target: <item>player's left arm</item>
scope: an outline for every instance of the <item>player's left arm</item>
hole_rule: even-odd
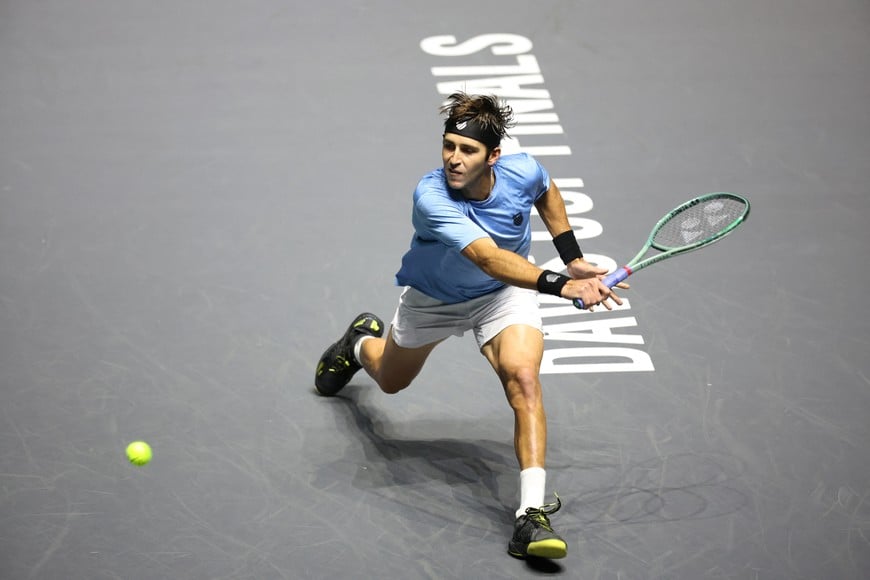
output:
[[[554,239],[561,235],[573,237],[573,231],[570,225],[562,195],[558,187],[553,180],[550,180],[549,188],[534,204],[549,233]],[[607,270],[596,266],[588,262],[581,256],[566,263],[567,272],[572,278],[579,279],[589,278],[606,274]]]
[[[535,206],[541,218],[554,240],[561,235],[567,237],[577,243],[568,219],[563,197],[558,187],[553,180],[550,180],[549,186],[546,192],[535,202]],[[595,277],[602,278],[607,272],[606,268],[601,268],[587,261],[582,256],[566,262],[566,268],[569,276],[575,279],[583,279]],[[631,287],[626,283],[622,282],[616,286],[622,289],[628,289]]]
[[[550,180],[549,189],[537,199],[534,204],[550,234],[553,238],[571,229],[562,195],[559,189],[553,180]]]

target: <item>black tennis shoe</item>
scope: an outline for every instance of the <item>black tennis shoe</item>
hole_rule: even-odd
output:
[[[513,536],[508,545],[508,553],[512,556],[519,558],[525,558],[529,556],[550,559],[557,559],[564,558],[567,554],[567,543],[552,529],[548,516],[561,508],[561,501],[557,494],[555,503],[545,505],[539,508],[527,508],[525,514],[517,518],[515,522]]]
[[[384,330],[383,323],[376,315],[369,313],[362,313],[357,316],[340,339],[326,350],[322,356],[317,366],[315,380],[315,386],[318,393],[324,396],[332,396],[338,393],[351,379],[356,372],[363,367],[354,359],[353,349],[356,339],[363,335],[382,337]]]

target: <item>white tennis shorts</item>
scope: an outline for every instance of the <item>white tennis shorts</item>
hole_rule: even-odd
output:
[[[477,344],[481,348],[508,326],[519,324],[531,326],[543,332],[542,322],[539,311],[537,292],[508,285],[499,290],[471,300],[454,304],[446,304],[410,287],[406,287],[400,297],[400,301],[392,321],[392,338],[399,346],[405,348],[416,348],[442,340],[451,336],[462,336],[467,330],[473,330]]]

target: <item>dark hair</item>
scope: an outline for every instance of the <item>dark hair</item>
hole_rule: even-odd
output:
[[[439,111],[446,116],[445,126],[453,126],[463,121],[474,120],[485,132],[490,133],[497,137],[499,141],[507,135],[507,129],[514,125],[512,108],[493,95],[469,95],[463,92],[455,92],[448,97],[447,102],[440,107]]]

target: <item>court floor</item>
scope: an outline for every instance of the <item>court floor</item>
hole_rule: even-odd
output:
[[[861,579],[870,575],[870,307],[865,299],[870,241],[870,4],[856,0],[699,1],[400,3],[377,0],[321,3],[7,0],[0,9],[0,577],[11,579],[468,579],[552,577],[594,579]],[[420,176],[439,165],[442,96],[456,89],[501,94],[522,116],[505,148],[533,152],[561,187],[584,253],[609,266],[631,258],[657,218],[683,200],[715,190],[745,194],[754,206],[745,227],[715,246],[637,273],[620,311],[583,313],[558,300],[541,301],[547,334],[542,378],[549,421],[548,488],[565,502],[552,522],[569,543],[569,556],[561,561],[518,561],[505,554],[519,492],[512,417],[496,378],[468,335],[440,345],[413,386],[398,396],[383,395],[361,374],[338,397],[325,400],[312,392],[315,360],[359,311],[391,318],[400,292],[392,280],[409,241],[411,193]],[[139,438],[153,445],[153,462],[136,468],[124,458],[124,445]],[[540,265],[557,257],[537,217],[532,253]]]

